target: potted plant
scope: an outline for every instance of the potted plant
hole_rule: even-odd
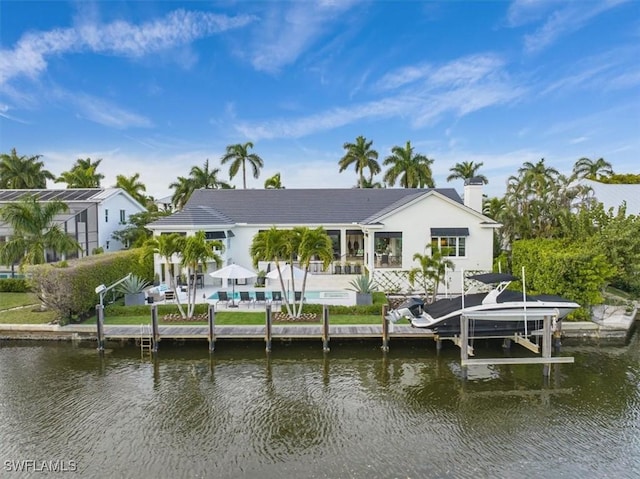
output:
[[[145,302],[145,295],[144,291],[149,285],[149,283],[143,279],[135,275],[132,275],[117,286],[117,290],[124,294],[125,306],[143,305]]]
[[[258,288],[262,288],[265,287],[266,279],[266,271],[262,270],[260,270],[257,275],[254,287]]]
[[[356,292],[356,305],[372,305],[372,293],[374,289],[374,282],[366,275],[358,275],[355,279],[351,280],[350,284],[352,287],[348,289]]]

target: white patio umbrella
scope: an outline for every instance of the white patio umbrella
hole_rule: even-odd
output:
[[[288,263],[280,267],[281,272],[283,281],[287,281],[287,298],[289,295],[289,282],[293,279],[300,280],[304,278],[305,271],[303,269],[299,268],[294,265],[292,269]],[[273,269],[273,270],[266,274],[266,277],[270,279],[278,279],[279,277],[277,268]],[[312,275],[309,272],[308,275]]]
[[[235,279],[244,279],[256,277],[257,275],[256,273],[241,266],[235,264],[231,264],[220,269],[216,271],[209,273],[209,275],[215,278],[228,279],[233,279],[232,286],[232,306],[235,306]]]

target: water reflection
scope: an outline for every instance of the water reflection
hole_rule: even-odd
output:
[[[138,348],[112,349],[99,356],[93,347],[71,347],[65,344],[1,343],[0,348],[0,449],[3,458],[65,459],[78,461],[82,477],[136,477],[144,473],[156,477],[344,477],[561,477],[631,477],[640,467],[640,441],[637,432],[640,417],[639,342],[636,337],[627,348],[565,348],[565,354],[575,356],[576,364],[554,364],[550,380],[545,381],[540,365],[470,366],[467,382],[461,380],[458,351],[445,348],[437,355],[435,349],[413,344],[393,344],[389,353],[381,353],[379,344],[333,345],[330,353],[323,353],[317,344],[276,345],[270,354],[260,344],[220,343],[212,355],[205,346],[171,347],[165,344],[157,356],[141,359]]]

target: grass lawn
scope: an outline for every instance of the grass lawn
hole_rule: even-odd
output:
[[[217,312],[215,318],[216,325],[263,325],[265,322],[265,316],[264,312]],[[330,317],[330,324],[381,324],[381,319],[379,315],[368,315],[364,316],[346,315],[334,315]],[[127,325],[150,324],[151,318],[150,314],[145,316],[121,316],[105,317],[105,324],[110,325]],[[206,325],[208,322],[198,321],[162,321],[161,316],[159,323],[165,325]],[[95,324],[96,320],[95,316],[81,324]],[[298,323],[301,324],[321,324],[319,320],[317,323]],[[296,324],[287,322],[274,324]]]
[[[34,293],[24,293],[2,292],[0,295],[0,311],[22,306],[34,305],[40,303]]]

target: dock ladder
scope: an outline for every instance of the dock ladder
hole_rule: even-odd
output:
[[[153,341],[151,327],[150,325],[140,324],[140,343],[141,353],[143,357],[146,351],[151,355],[152,351]]]

